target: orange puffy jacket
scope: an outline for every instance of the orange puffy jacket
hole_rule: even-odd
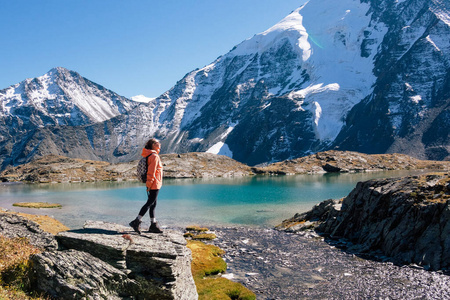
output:
[[[162,185],[163,171],[163,167],[160,158],[158,154],[155,150],[151,150],[144,148],[141,155],[145,157],[149,156],[148,161],[147,183],[146,181],[147,190],[156,190],[160,189]]]

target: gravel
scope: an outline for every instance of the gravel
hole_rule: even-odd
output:
[[[226,277],[242,283],[256,294],[258,299],[417,299],[450,299],[450,277],[440,272],[433,272],[427,271],[417,266],[397,266],[389,262],[381,262],[362,258],[339,249],[327,243],[321,238],[312,233],[304,235],[286,233],[270,229],[237,227],[239,228],[223,227],[221,228],[212,228],[218,237],[213,243],[227,252],[224,257],[228,265]]]

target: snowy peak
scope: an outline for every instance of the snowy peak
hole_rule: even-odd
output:
[[[303,16],[298,12],[303,8],[299,8],[293,12],[281,21],[269,29],[243,42],[230,52],[234,55],[248,55],[265,52],[270,48],[276,47],[278,43],[287,38],[292,44],[294,46],[298,47],[306,52],[303,58],[306,60],[309,52],[309,46],[307,42],[308,35],[302,24]]]
[[[237,138],[240,131],[240,143],[246,143],[243,126],[249,126],[250,119],[243,121],[253,113],[253,121],[266,119],[269,123],[266,130],[257,134],[265,135],[248,147],[268,151],[274,154],[258,154],[274,160],[284,159],[290,157],[273,155],[285,148],[298,148],[294,156],[304,154],[308,147],[313,151],[330,144],[336,137],[344,125],[347,114],[353,107],[372,92],[376,77],[373,73],[375,56],[388,28],[382,23],[372,23],[371,8],[368,3],[361,3],[357,0],[328,0],[312,1],[297,9],[271,28],[244,41],[206,67],[189,73],[168,92],[155,100],[165,106],[156,122],[161,124],[159,134],[164,137],[171,135],[168,146],[177,148],[176,144],[190,144],[197,150],[234,152],[239,150]],[[308,137],[298,137],[298,132],[308,131]],[[278,131],[279,125],[285,123],[288,128]],[[266,143],[273,143],[272,149],[264,149]],[[284,122],[283,118],[290,119],[290,124]],[[228,143],[236,143],[235,149]]]
[[[210,64],[187,74],[168,91],[153,100],[141,96],[129,101],[65,68],[55,68],[43,76],[25,81],[0,92],[0,149],[5,149],[0,159],[3,166],[30,160],[33,156],[51,153],[81,155],[86,158],[113,161],[125,161],[138,158],[140,144],[150,137],[160,138],[164,153],[177,153],[198,151],[223,154],[250,165],[296,158],[320,151],[335,149],[372,153],[403,153],[426,159],[450,159],[450,19],[449,0],[311,0],[270,28],[244,41]],[[48,124],[77,125],[105,121],[82,127],[42,127]],[[77,139],[68,152],[66,143],[75,133]]]
[[[18,116],[39,126],[54,125],[82,125],[104,121],[123,113],[133,108],[136,104],[130,100],[84,78],[77,73],[61,67],[57,67],[52,69],[42,76],[35,78],[27,79],[22,82],[0,91],[0,116]]]

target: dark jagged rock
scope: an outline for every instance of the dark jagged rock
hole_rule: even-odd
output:
[[[58,246],[55,237],[51,234],[44,231],[40,228],[38,224],[23,217],[14,214],[4,213],[0,212],[0,232],[4,237],[11,238],[27,238],[31,244],[39,248],[47,251],[56,250]]]
[[[310,212],[303,214],[298,214],[292,218],[283,222],[278,228],[293,232],[313,227],[318,232],[333,239],[344,239],[349,242],[346,246],[350,252],[373,254],[380,253],[389,257],[399,264],[417,264],[431,270],[450,271],[450,178],[448,173],[365,181],[358,183],[354,190],[341,203],[328,200],[318,205]],[[312,222],[307,226],[303,226],[307,222]]]

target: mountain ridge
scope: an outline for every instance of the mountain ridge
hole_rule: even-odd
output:
[[[205,152],[224,154],[249,165],[281,161],[332,149],[346,150],[370,153],[405,153],[422,159],[449,160],[450,146],[450,16],[448,5],[442,1],[343,0],[338,2],[330,0],[311,0],[265,31],[242,42],[207,66],[188,73],[169,90],[145,103],[134,103],[133,108],[101,122],[72,126],[50,125],[27,131],[27,138],[11,144],[0,155],[13,157],[1,165],[24,163],[34,155],[57,154],[112,162],[129,161],[139,158],[139,149],[149,137],[160,138],[164,153]],[[22,121],[0,120],[4,124]],[[75,136],[69,147],[65,144]]]

